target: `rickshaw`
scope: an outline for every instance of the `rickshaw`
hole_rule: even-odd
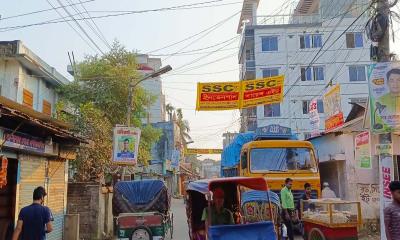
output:
[[[114,187],[114,192],[112,204],[116,230],[117,235],[117,239],[144,240],[160,240],[165,239],[169,234],[172,240],[173,232],[173,215],[170,210],[171,197],[164,182],[160,180],[152,180],[123,181],[116,183]]]
[[[244,222],[243,213],[241,209],[241,193],[245,191],[252,190],[267,191],[268,187],[265,179],[261,177],[235,177],[233,178],[221,178],[195,181],[188,184],[186,209],[188,220],[189,232],[190,240],[199,240],[203,239],[214,240],[229,240],[233,239],[238,240],[248,240],[252,239],[263,240],[274,240],[278,238],[274,226],[274,218],[272,221]],[[231,211],[234,216],[235,224],[231,225],[206,226],[201,219],[203,211],[210,210],[213,192],[217,188],[223,189],[225,196],[224,207]],[[273,216],[272,207],[270,207],[270,216]]]
[[[282,234],[281,215],[281,207],[279,195],[271,191],[266,191],[250,190],[242,193],[241,198],[241,206],[243,214],[243,219],[244,223],[249,223],[263,221],[273,221],[275,224],[275,230],[278,236],[278,239],[281,239]],[[270,207],[272,210],[270,212]],[[271,218],[271,213],[272,212],[272,216]]]

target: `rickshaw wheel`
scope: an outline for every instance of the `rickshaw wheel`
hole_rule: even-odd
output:
[[[150,240],[152,239],[152,235],[150,230],[148,228],[144,227],[138,227],[136,228],[135,228],[132,234],[131,239],[132,240]]]
[[[313,228],[308,235],[308,240],[326,240],[326,238],[325,238],[323,233],[318,229],[317,228]]]
[[[173,227],[174,229],[173,222],[174,224],[173,216],[174,216],[172,212],[171,214],[170,219],[170,236],[172,240],[173,238]]]

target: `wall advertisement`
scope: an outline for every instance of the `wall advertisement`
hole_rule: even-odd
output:
[[[384,63],[378,63],[371,66],[369,73],[369,80],[371,124],[372,130],[375,133],[386,133],[400,131],[400,62],[386,62]]]
[[[357,164],[357,167],[363,169],[372,169],[371,153],[370,146],[370,135],[368,131],[356,135],[355,140],[355,156]]]
[[[118,126],[114,128],[113,135],[113,162],[117,164],[130,165],[136,165],[137,163],[138,152],[141,132],[141,130],[137,128],[131,127]]]
[[[318,111],[318,104],[317,99],[314,99],[310,101],[309,108],[309,114],[310,124],[312,128],[311,137],[315,137],[320,135],[320,117]]]

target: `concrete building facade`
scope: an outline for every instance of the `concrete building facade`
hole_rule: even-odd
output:
[[[314,98],[318,99],[318,107],[321,119],[320,131],[324,130],[324,113],[322,97],[330,85],[341,84],[341,104],[345,119],[352,108],[349,102],[365,102],[368,96],[367,77],[367,66],[371,63],[369,52],[370,45],[364,33],[364,29],[367,18],[364,12],[368,5],[366,0],[348,0],[333,1],[323,0],[300,1],[294,12],[288,15],[261,16],[257,15],[258,0],[245,0],[243,6],[241,20],[238,27],[238,32],[241,36],[241,40],[239,56],[240,72],[240,80],[247,80],[285,74],[284,99],[282,103],[255,107],[243,110],[241,131],[254,131],[257,127],[261,127],[271,124],[277,124],[292,128],[301,137],[311,132],[311,127],[308,115],[309,102]]]

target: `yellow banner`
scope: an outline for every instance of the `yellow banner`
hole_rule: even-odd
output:
[[[284,77],[284,75],[277,76],[247,81],[242,81],[242,88],[243,96],[242,101],[241,108],[245,108],[252,107],[259,105],[271,104],[276,103],[282,102],[283,98],[284,88]]]
[[[185,155],[189,155],[204,154],[221,154],[223,150],[221,149],[198,149],[188,148],[190,149],[185,149]]]
[[[238,109],[240,106],[240,82],[218,82],[216,83],[198,83],[197,90],[197,98],[196,111],[208,111],[223,110]]]
[[[344,118],[343,113],[341,109],[340,84],[333,86],[325,95],[324,93],[323,102],[324,106],[325,122],[325,131],[328,132],[343,125],[344,123]]]
[[[229,110],[253,107],[258,105],[262,105],[283,102],[284,84],[284,75],[276,76],[267,78],[252,80],[237,82],[227,82],[205,83],[198,83],[197,90],[197,98],[196,111],[202,111]]]

